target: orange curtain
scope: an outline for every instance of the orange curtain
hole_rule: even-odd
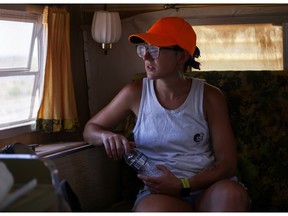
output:
[[[46,61],[43,94],[41,104],[37,116],[36,125],[37,131],[47,132],[74,131],[79,125],[74,92],[73,79],[71,70],[70,51],[70,17],[65,8],[52,7],[48,9],[48,37],[47,56]]]

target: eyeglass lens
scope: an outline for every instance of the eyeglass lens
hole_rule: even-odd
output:
[[[145,55],[148,50],[149,55],[154,59],[158,58],[159,54],[160,48],[156,46],[150,46],[138,45],[137,48],[137,53],[140,58],[143,58]]]

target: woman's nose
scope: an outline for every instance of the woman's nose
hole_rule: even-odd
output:
[[[144,56],[143,55],[143,60],[149,60],[153,59],[148,51],[146,49]]]

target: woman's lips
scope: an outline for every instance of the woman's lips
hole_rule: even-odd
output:
[[[156,69],[151,65],[147,65],[146,68],[147,71],[152,72]]]

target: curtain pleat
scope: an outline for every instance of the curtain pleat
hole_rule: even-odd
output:
[[[37,115],[36,126],[37,130],[50,133],[64,131],[74,131],[79,125],[75,99],[70,57],[70,17],[65,8],[50,7],[48,11],[48,41],[47,54],[42,101]]]

